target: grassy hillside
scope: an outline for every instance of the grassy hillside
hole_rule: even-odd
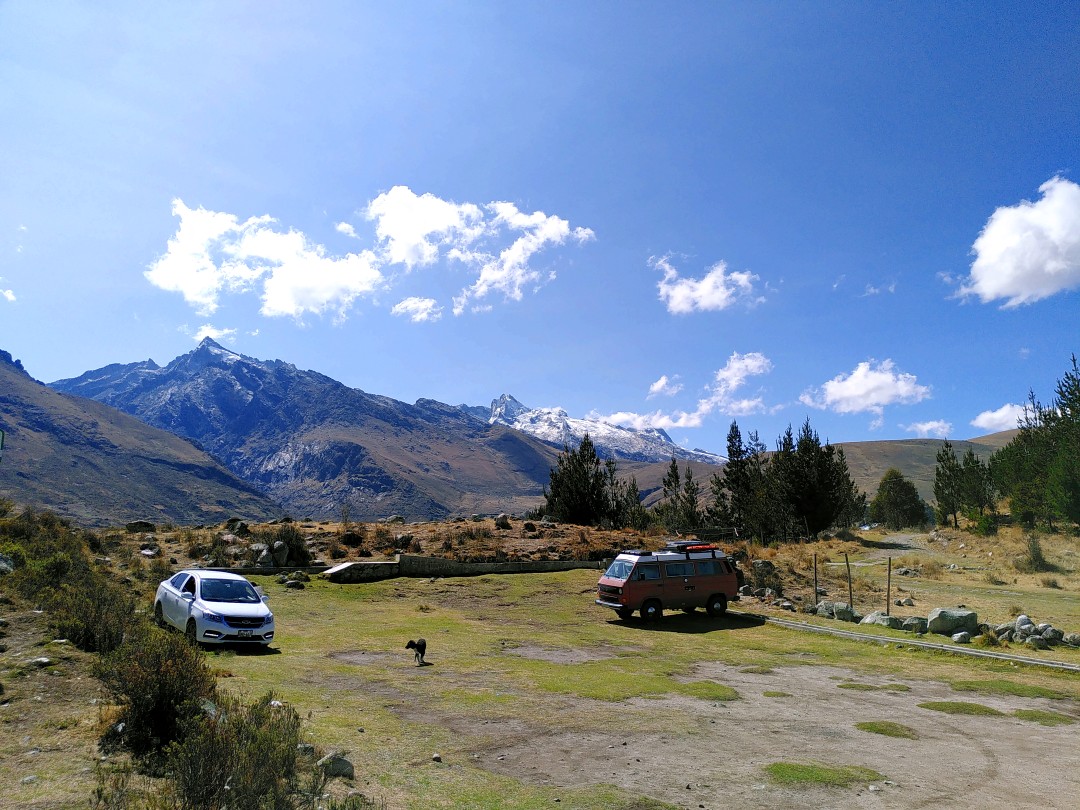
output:
[[[5,354],[0,359],[0,428],[7,434],[0,469],[0,496],[23,506],[47,509],[85,526],[115,525],[138,519],[189,524],[216,522],[231,516],[265,520],[281,513],[279,507],[248,484],[242,482],[191,443],[94,401],[60,394],[31,378]]]

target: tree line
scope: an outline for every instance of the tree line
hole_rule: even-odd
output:
[[[807,418],[796,437],[789,426],[770,453],[754,431],[744,440],[738,424],[733,421],[727,437],[728,462],[722,471],[714,472],[704,488],[689,465],[681,469],[674,456],[663,480],[663,501],[651,510],[643,508],[635,478],[620,483],[615,459],[601,460],[588,434],[575,449],[565,445],[545,489],[545,513],[559,520],[580,524],[643,529],[656,524],[671,532],[686,533],[704,529],[737,528],[744,538],[762,541],[816,536],[826,529],[848,527],[863,519],[866,509],[866,498],[853,481],[842,449],[822,442]]]
[[[1080,368],[1073,354],[1071,369],[1058,381],[1052,402],[1045,406],[1030,393],[1014,439],[985,462],[970,447],[959,458],[951,441],[944,441],[936,454],[933,507],[924,502],[915,485],[896,468],[887,469],[870,501],[852,480],[843,449],[821,441],[807,418],[796,436],[789,425],[771,452],[753,431],[745,438],[734,420],[727,435],[727,464],[703,484],[688,465],[681,469],[674,456],[662,481],[663,499],[653,509],[644,509],[635,478],[620,482],[615,459],[601,460],[588,434],[575,449],[565,445],[545,491],[544,513],[564,522],[641,530],[656,524],[671,532],[688,533],[697,530],[735,527],[742,538],[768,542],[814,537],[828,529],[843,529],[867,520],[895,529],[922,526],[930,522],[958,527],[962,515],[986,533],[996,528],[999,501],[1006,500],[1015,520],[1026,526],[1044,525],[1052,529],[1061,522],[1080,524]]]

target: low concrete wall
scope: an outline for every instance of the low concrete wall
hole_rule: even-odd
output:
[[[583,569],[599,569],[601,563],[597,561],[567,560],[524,561],[481,563],[466,563],[444,558],[402,554],[398,556],[402,576],[415,577],[425,577],[440,576],[444,577],[471,576],[490,574],[539,573]]]
[[[493,563],[466,563],[443,558],[401,554],[392,562],[346,562],[324,571],[324,575],[332,582],[343,584],[372,581],[400,577],[424,578],[437,577],[456,577],[501,574],[553,572],[580,569],[599,569],[602,563],[595,561],[528,561]]]

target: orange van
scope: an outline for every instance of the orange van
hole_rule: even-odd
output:
[[[638,610],[645,621],[655,621],[662,617],[664,609],[690,611],[703,606],[710,616],[719,616],[726,612],[729,601],[738,600],[738,589],[743,581],[743,573],[732,559],[716,546],[692,541],[670,542],[660,551],[627,550],[619,554],[599,579],[595,604],[614,609],[620,618],[627,619]]]

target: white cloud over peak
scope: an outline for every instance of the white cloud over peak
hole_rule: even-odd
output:
[[[974,427],[991,432],[998,432],[1017,428],[1019,419],[1024,415],[1025,406],[1016,404],[1008,403],[995,410],[982,412],[969,423]]]
[[[677,382],[678,377],[676,376],[669,379],[667,375],[663,375],[649,387],[648,399],[658,396],[672,396],[680,392],[683,388],[682,384]]]
[[[608,415],[592,414],[591,416],[613,424],[642,429],[650,427],[664,429],[695,428],[701,426],[706,418],[715,413],[735,417],[761,413],[767,409],[762,397],[736,397],[735,393],[745,385],[751,377],[769,373],[773,367],[771,361],[761,353],[755,352],[744,354],[733,352],[724,367],[716,371],[712,383],[706,387],[706,396],[702,397],[693,411],[676,410],[666,414],[660,411],[644,414],[629,412],[619,412]]]
[[[727,262],[719,261],[700,279],[680,277],[678,270],[671,264],[669,257],[650,258],[650,266],[662,271],[663,277],[657,284],[660,298],[671,314],[687,314],[696,311],[721,311],[739,302],[753,305],[762,302],[763,298],[754,294],[754,282],[759,280],[758,276],[748,271],[727,271]]]
[[[944,420],[931,420],[933,421],[918,422],[903,426],[903,429],[909,432],[915,433],[918,438],[926,438],[933,436],[943,438],[947,438],[950,434],[953,428],[952,424]]]
[[[226,340],[231,342],[235,337],[237,330],[232,328],[217,328],[210,324],[204,324],[192,335],[195,342],[201,342],[204,338],[209,337],[215,341]]]
[[[873,428],[881,427],[884,408],[888,405],[917,403],[930,396],[930,387],[918,384],[916,376],[896,370],[893,360],[887,359],[878,363],[872,360],[862,362],[848,375],[841,374],[826,382],[816,390],[809,389],[799,396],[799,401],[808,406],[843,414],[868,412],[876,415],[877,419],[872,424]]]
[[[13,302],[17,299],[12,289],[0,289],[0,297],[10,302]],[[0,281],[3,281],[3,277],[0,277]]]
[[[391,314],[401,317],[408,317],[410,321],[416,323],[437,321],[441,318],[443,310],[433,298],[409,297],[401,301],[391,309]]]
[[[976,296],[984,303],[1003,299],[1005,309],[1035,302],[1062,292],[1080,288],[1080,184],[1055,176],[1040,186],[1041,198],[1034,202],[1024,200],[1014,206],[998,208],[991,216],[973,245],[974,261],[969,275],[959,290],[960,296]]]
[[[320,314],[331,309],[341,318],[357,295],[374,291],[384,281],[371,251],[337,257],[328,256],[322,246],[311,242],[299,231],[282,232],[270,216],[253,217],[241,222],[235,215],[198,208],[193,210],[178,199],[173,201],[172,212],[181,220],[177,232],[169,239],[166,253],[151,264],[144,276],[155,286],[167,291],[178,292],[201,314],[208,315],[217,311],[222,293],[245,292],[261,286],[262,314],[269,316],[287,315],[299,318],[306,313]]]

